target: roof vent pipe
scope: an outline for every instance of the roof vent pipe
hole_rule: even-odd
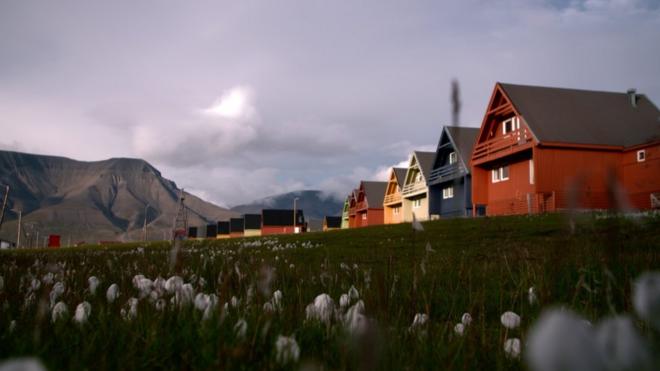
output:
[[[627,94],[630,100],[630,102],[633,108],[636,108],[637,106],[637,98],[636,89],[628,89],[627,92]]]

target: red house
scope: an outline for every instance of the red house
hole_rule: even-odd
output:
[[[647,97],[634,92],[618,93],[517,85],[496,83],[471,156],[472,180],[472,192],[475,214],[489,215],[519,214],[552,211],[571,208],[582,209],[599,209],[618,208],[651,209],[660,195],[660,111]]]
[[[388,182],[372,181],[362,181],[356,193],[354,192],[354,199],[351,203],[351,207],[349,210],[349,214],[353,223],[350,228],[362,227],[372,225],[377,225],[384,224],[384,210],[383,201]]]
[[[305,222],[303,210],[296,210],[295,226],[294,223],[294,211],[290,209],[263,209],[261,216],[262,223],[261,232],[261,236],[269,235],[298,233],[305,232]]]
[[[349,194],[348,198],[349,210],[348,215],[349,213],[349,221],[348,228],[353,228],[357,227],[357,208],[356,210],[357,203],[357,199],[358,189],[355,189]]]

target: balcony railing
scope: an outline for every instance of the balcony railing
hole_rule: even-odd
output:
[[[532,141],[532,135],[525,127],[524,129],[516,130],[503,137],[489,140],[485,142],[476,145],[473,151],[472,158],[474,161],[484,159],[502,153],[510,153],[515,152],[516,147],[526,144]]]
[[[403,187],[401,193],[403,197],[410,195],[426,190],[426,184],[423,182],[416,182],[414,183],[408,184]]]
[[[386,204],[390,204],[398,202],[401,202],[402,198],[400,193],[392,193],[394,194],[389,194],[385,196],[383,203]]]
[[[460,177],[466,174],[466,170],[461,166],[457,163],[447,165],[434,169],[430,174],[428,182],[430,184],[435,184],[443,181],[450,180]]]
[[[361,201],[356,204],[355,210],[361,210],[367,208],[367,206],[368,206],[366,201]]]

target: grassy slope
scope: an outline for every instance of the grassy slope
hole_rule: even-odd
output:
[[[275,251],[241,246],[245,240],[190,242],[182,260],[186,282],[193,273],[210,282],[204,292],[218,292],[222,304],[235,295],[244,300],[263,263],[275,267],[278,275],[272,286],[284,292],[284,310],[273,318],[262,313],[261,306],[266,299],[257,293],[252,308],[230,311],[222,324],[217,317],[208,322],[200,322],[198,311],[156,313],[146,301],[140,303],[138,320],[128,324],[117,315],[122,303],[135,294],[130,282],[132,275],[141,273],[150,278],[168,275],[167,246],[155,244],[141,253],[135,251],[136,245],[63,251],[13,252],[0,254],[5,285],[1,300],[10,303],[0,314],[1,358],[24,354],[37,354],[54,368],[213,368],[273,368],[272,346],[278,334],[294,334],[301,348],[303,361],[338,368],[378,367],[384,369],[455,368],[521,368],[521,363],[506,360],[501,349],[505,337],[525,337],[525,332],[544,307],[563,304],[594,321],[606,315],[631,310],[630,282],[643,271],[660,268],[660,220],[656,218],[635,221],[616,219],[596,220],[586,215],[577,221],[576,234],[570,234],[567,221],[560,214],[536,217],[510,217],[470,220],[460,219],[425,223],[426,231],[413,235],[409,224],[277,238],[281,244],[307,242],[321,246],[316,248]],[[80,330],[70,323],[51,325],[48,317],[40,320],[36,307],[21,313],[20,306],[24,295],[17,294],[20,277],[37,257],[42,262],[68,262],[66,269],[76,269],[65,276],[65,299],[71,313],[80,301],[89,300],[93,307],[91,322]],[[324,291],[336,300],[354,284],[363,296],[367,314],[378,322],[378,331],[360,342],[342,335],[341,327],[304,323],[305,306]],[[120,284],[123,295],[114,306],[105,304],[103,294],[93,298],[84,293],[89,275],[99,276],[102,294],[111,282]],[[417,312],[427,313],[431,318],[426,338],[415,336],[405,331]],[[522,327],[507,334],[499,322],[500,314],[511,309],[522,316]],[[475,319],[463,338],[454,337],[452,328],[464,312],[470,312]],[[240,316],[248,320],[248,337],[243,341],[236,339],[231,330]],[[530,306],[527,302],[527,288],[535,286],[542,306]],[[10,336],[6,330],[10,319],[18,319],[18,331]],[[235,261],[248,277],[239,280],[233,269]],[[426,240],[436,252],[425,253]],[[341,262],[352,268],[348,270],[341,268]],[[217,283],[218,274],[223,277],[222,284]]]

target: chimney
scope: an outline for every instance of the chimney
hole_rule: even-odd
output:
[[[631,106],[634,108],[638,107],[637,106],[637,98],[636,89],[632,88],[627,90],[627,94],[629,98]]]

